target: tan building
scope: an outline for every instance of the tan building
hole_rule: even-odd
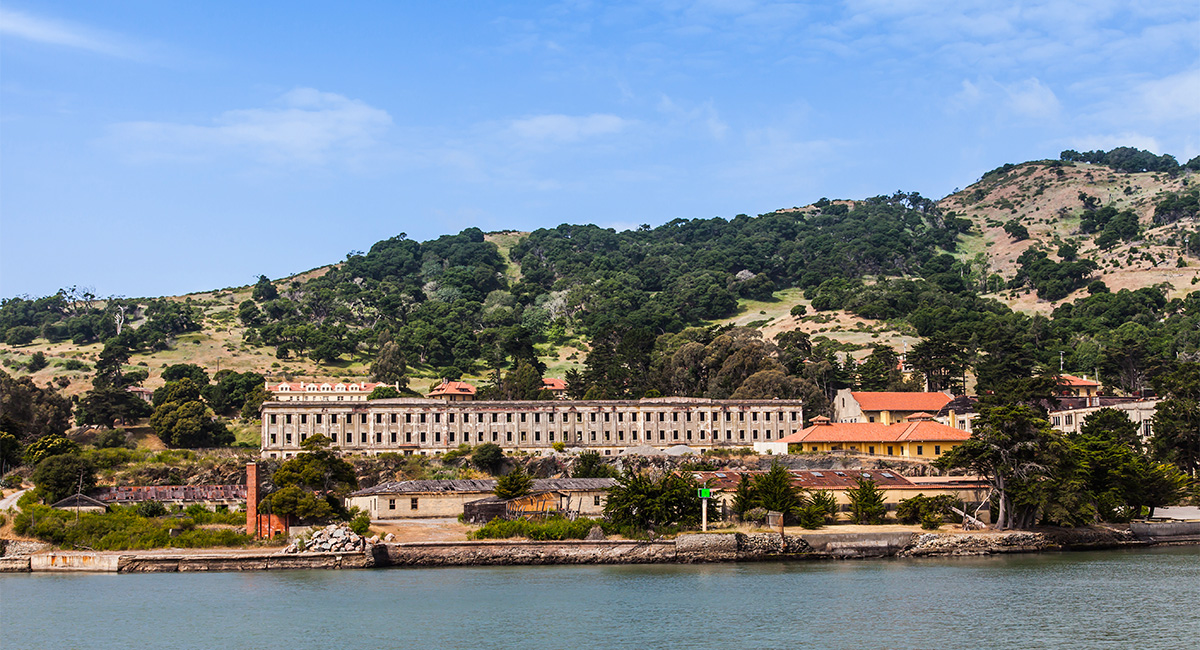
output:
[[[1065,374],[1059,375],[1059,395],[1073,397],[1094,397],[1098,395],[1101,388],[1100,382],[1088,379],[1086,375],[1081,377]]]
[[[1065,433],[1079,433],[1086,417],[1104,408],[1111,408],[1123,412],[1133,423],[1137,424],[1143,441],[1148,441],[1153,434],[1152,419],[1159,402],[1159,398],[1092,397],[1085,399],[1074,399],[1064,398],[1060,400],[1059,405],[1049,412],[1049,420],[1052,428]]]
[[[933,421],[929,413],[915,413],[902,422],[893,424],[873,423],[833,423],[823,416],[812,419],[814,425],[776,441],[761,441],[754,444],[756,452],[777,454],[846,451],[861,454],[933,459],[945,453],[970,438],[971,433]]]
[[[366,512],[375,520],[404,518],[457,517],[463,513],[464,504],[492,496],[496,485],[496,480],[417,480],[385,483],[352,493],[347,501],[347,507],[357,507]],[[535,479],[532,492],[539,495],[553,494],[558,510],[575,512],[584,516],[596,516],[602,514],[607,490],[617,483],[614,479],[604,478],[578,479]]]
[[[909,416],[917,412],[938,413],[953,397],[943,392],[867,392],[842,389],[835,395],[833,421],[839,423],[879,423],[887,425],[902,421]]]
[[[392,384],[369,382],[286,382],[274,383],[267,381],[266,390],[271,393],[275,401],[333,401],[338,402],[349,401],[353,402],[366,401],[367,396],[378,386],[391,386],[398,389],[398,385]]]
[[[628,447],[686,445],[699,449],[718,447],[749,447],[756,441],[774,441],[801,430],[803,419],[801,400],[715,400],[703,398],[664,397],[621,401],[579,400],[515,401],[449,401],[438,399],[400,398],[356,403],[293,401],[262,404],[262,457],[292,457],[307,437],[318,433],[334,440],[333,449],[352,454],[371,455],[385,452],[428,455],[442,454],[463,444],[496,443],[508,452],[548,453],[556,443],[595,450],[604,455],[618,455]]]

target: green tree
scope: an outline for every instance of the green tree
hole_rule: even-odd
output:
[[[618,484],[609,490],[605,507],[605,516],[618,527],[649,531],[670,526],[696,526],[699,522],[701,505],[697,490],[699,486],[691,475],[682,476],[667,472],[656,478],[628,471],[618,479]]]
[[[272,282],[265,275],[260,275],[252,290],[252,299],[258,302],[274,300],[278,297],[278,291]]]
[[[224,424],[213,417],[208,408],[199,398],[199,391],[189,378],[185,377],[175,382],[170,382],[155,392],[155,402],[159,401],[161,395],[162,402],[155,409],[149,424],[166,445],[177,448],[211,447],[231,444],[235,438]]]
[[[1036,407],[1025,405],[984,406],[974,424],[971,438],[948,452],[936,461],[941,468],[962,468],[987,478],[999,507],[993,521],[999,529],[1029,528],[1043,503],[1036,496],[1036,486],[1054,476],[1065,442],[1059,433],[1050,428],[1042,413]]]
[[[1179,364],[1176,369],[1159,377],[1157,383],[1158,394],[1164,397],[1156,407],[1152,426],[1153,430],[1152,447],[1156,456],[1162,461],[1171,462],[1195,479],[1200,477],[1200,362],[1186,362]]]
[[[9,470],[19,464],[21,460],[21,451],[20,444],[16,437],[6,432],[0,431],[0,476],[7,474]]]
[[[318,434],[307,438],[300,446],[306,451],[291,459],[284,461],[272,476],[272,482],[278,488],[295,486],[322,495],[346,495],[358,486],[357,477],[353,466],[339,457],[337,453],[327,448],[331,442],[328,437]]]
[[[76,413],[76,421],[82,425],[91,425],[112,428],[118,421],[127,423],[152,414],[152,406],[138,396],[123,388],[103,384],[89,391],[80,399]]]
[[[200,387],[208,385],[210,381],[209,375],[205,369],[195,364],[186,363],[170,365],[163,369],[161,376],[164,382],[173,382],[185,378],[189,378],[195,386]]]
[[[14,436],[18,442],[25,444],[47,435],[66,433],[70,421],[71,401],[54,389],[37,387],[29,377],[15,378],[0,369],[0,429]]]
[[[873,480],[856,477],[856,487],[846,490],[846,495],[849,501],[850,510],[852,521],[857,524],[881,524],[886,513],[884,493]]]
[[[324,522],[334,519],[338,513],[330,499],[316,495],[312,491],[295,486],[287,486],[273,492],[260,502],[259,511],[286,517],[293,517],[301,521]]]
[[[615,478],[620,475],[617,470],[603,461],[599,453],[595,451],[587,451],[579,454],[573,470],[571,474],[571,478]]]
[[[380,385],[375,387],[367,397],[367,401],[382,399],[389,399],[402,397],[400,393],[394,386],[386,385]]]
[[[752,491],[754,507],[761,507],[771,511],[781,512],[786,517],[792,517],[796,516],[802,503],[801,494],[793,485],[791,473],[782,465],[776,461],[768,471],[754,478]]]
[[[41,351],[37,351],[32,354],[29,360],[26,364],[26,370],[31,373],[36,372],[46,367],[48,364],[45,354]]]
[[[76,454],[60,454],[46,457],[38,463],[32,476],[32,480],[45,503],[51,504],[75,493],[86,493],[96,486],[95,469],[91,462]]]
[[[903,389],[903,377],[899,365],[899,356],[891,346],[876,344],[869,355],[859,368],[859,389],[866,391],[894,391]]]
[[[77,454],[80,446],[60,435],[52,434],[43,437],[26,446],[23,455],[25,465],[36,466],[43,460],[52,456]]]
[[[407,360],[400,347],[397,343],[389,341],[383,344],[371,365],[370,372],[374,381],[398,385],[402,390],[408,386],[407,368]]]
[[[501,499],[510,499],[527,495],[531,493],[534,479],[528,473],[522,464],[517,463],[512,470],[498,479],[494,491],[495,496]]]
[[[273,395],[263,386],[259,385],[250,390],[247,394],[240,412],[241,419],[247,421],[258,419],[260,414],[262,404],[273,399]]]
[[[504,461],[504,454],[502,448],[498,445],[494,443],[483,443],[473,448],[471,455],[471,463],[478,468],[494,475],[499,469]]]

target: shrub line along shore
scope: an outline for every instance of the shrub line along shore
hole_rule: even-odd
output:
[[[1144,547],[1159,545],[1200,544],[1200,522],[1195,522],[1196,531],[1164,537],[1139,537],[1128,531],[1099,527],[997,533],[819,532],[782,536],[777,533],[687,533],[670,540],[576,540],[562,541],[496,540],[367,544],[362,551],[346,553],[285,553],[230,550],[195,554],[151,552],[55,552],[0,558],[0,572],[98,572],[133,573],[310,569],[355,569],[400,567],[515,565],[696,563],[727,562],[966,556]]]

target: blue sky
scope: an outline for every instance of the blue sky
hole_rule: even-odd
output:
[[[1060,150],[1138,146],[1186,160],[1200,153],[1200,2],[854,0],[843,2],[710,1],[517,3],[97,2],[5,2],[0,7],[0,296],[45,295],[65,286],[91,287],[98,295],[153,296],[248,284],[260,273],[275,278],[329,263],[400,232],[422,240],[470,227],[527,230],[570,222],[625,228],[683,218],[731,217],[810,203],[820,197],[859,198],[903,189],[939,198],[1003,163],[1058,156]]]

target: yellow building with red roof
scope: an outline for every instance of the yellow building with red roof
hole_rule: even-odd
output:
[[[791,453],[814,453],[843,451],[864,454],[913,458],[935,459],[971,437],[968,432],[933,421],[930,413],[918,412],[907,417],[905,421],[889,424],[880,422],[836,423],[823,416],[814,418],[811,426],[776,441],[763,441],[754,443],[755,450],[760,453],[784,454]]]
[[[942,392],[871,392],[842,389],[835,395],[833,420],[838,423],[870,423],[893,424],[919,412],[936,413],[952,400],[952,396]]]

